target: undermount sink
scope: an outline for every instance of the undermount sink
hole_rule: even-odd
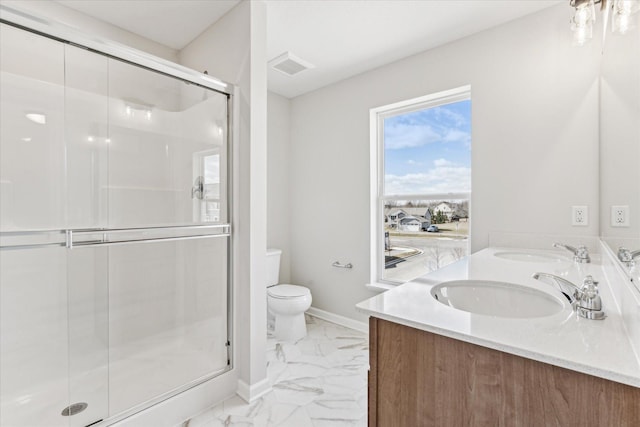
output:
[[[494,253],[494,256],[499,258],[506,259],[514,261],[529,262],[534,262],[538,263],[543,262],[555,262],[566,261],[567,259],[559,255],[538,253],[531,252],[517,251],[503,251]]]
[[[568,305],[561,298],[561,294],[557,297],[533,288],[505,282],[477,280],[459,280],[446,282],[434,286],[431,290],[431,294],[438,302],[456,309],[476,314],[510,318],[534,318],[550,316],[560,312]]]

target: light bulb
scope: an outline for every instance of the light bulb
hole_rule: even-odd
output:
[[[617,33],[623,34],[627,33],[630,29],[632,25],[631,15],[634,13],[634,2],[629,0],[616,0],[613,7],[612,24],[612,32]]]
[[[574,21],[576,25],[576,26],[581,27],[585,26],[587,23],[589,18],[590,12],[589,14],[589,9],[585,7],[576,10]]]
[[[579,27],[574,30],[574,42],[578,45],[582,45],[586,42],[587,38],[587,35],[586,28],[582,27]]]
[[[573,32],[573,36],[574,44],[579,46],[584,45],[587,40],[592,38],[593,28],[593,24],[595,20],[595,10],[593,1],[589,1],[576,8],[574,15],[571,21],[571,28]]]

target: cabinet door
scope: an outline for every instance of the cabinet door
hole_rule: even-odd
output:
[[[542,426],[640,426],[640,388],[630,386],[420,330],[371,317],[371,355],[370,398],[369,402],[370,426],[424,427],[437,426],[512,426],[517,427]]]

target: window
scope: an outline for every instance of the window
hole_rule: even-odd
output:
[[[373,282],[399,284],[416,278],[463,258],[469,253],[469,203],[471,191],[471,109],[470,86],[455,89],[371,110],[371,151],[372,171],[371,182],[372,218],[371,278]]]
[[[193,153],[193,186],[192,190],[193,210],[193,220],[199,222],[212,222],[216,223],[222,221],[221,216],[221,195],[221,190],[225,190],[221,183],[221,156],[218,149]]]

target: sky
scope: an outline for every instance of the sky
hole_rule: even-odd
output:
[[[436,194],[456,192],[471,192],[471,100],[457,102],[386,118],[384,122],[384,133],[385,195],[422,194]]]

